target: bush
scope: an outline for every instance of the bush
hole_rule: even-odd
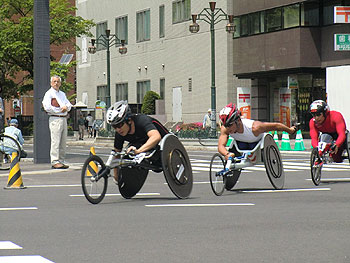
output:
[[[145,95],[143,101],[143,103],[141,109],[141,113],[149,115],[154,115],[155,113],[155,100],[161,99],[160,98],[160,97],[156,92],[152,91],[148,91]]]

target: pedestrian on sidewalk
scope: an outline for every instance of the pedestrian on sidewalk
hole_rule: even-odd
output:
[[[82,113],[81,115],[80,113],[78,121],[79,133],[79,140],[83,140],[84,136],[85,124],[85,120]]]
[[[65,159],[66,151],[67,129],[67,121],[68,113],[71,109],[72,105],[67,98],[65,93],[59,89],[61,85],[61,77],[55,75],[51,77],[51,87],[45,94],[42,102],[44,110],[48,113],[49,117],[49,125],[51,140],[51,144],[50,155],[52,167],[54,169],[66,169],[70,167],[64,163]]]
[[[91,137],[92,139],[93,131],[93,118],[90,113],[89,113],[87,117],[86,118],[88,126],[87,129],[88,134],[88,138]]]

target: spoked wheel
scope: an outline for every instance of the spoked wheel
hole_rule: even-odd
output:
[[[14,152],[17,153],[18,163],[20,160],[21,147],[20,145],[16,139],[8,135],[2,134],[0,136],[0,153],[2,156],[0,159],[1,163],[0,164],[0,170],[9,170],[12,161],[12,157],[15,156],[10,152]]]
[[[230,173],[226,176],[225,189],[227,190],[231,190],[236,184],[238,180],[241,173],[241,170],[233,170],[235,171],[230,171]]]
[[[99,157],[95,155],[91,155],[85,162],[82,170],[81,177],[82,189],[85,196],[88,201],[93,204],[97,204],[102,201],[106,193],[107,189],[108,182],[109,168],[106,168],[103,160]]]
[[[222,155],[218,153],[215,153],[212,158],[210,164],[209,177],[212,190],[216,196],[221,196],[225,189],[226,180],[226,176],[224,175],[225,171],[225,161]]]
[[[321,172],[323,164],[319,165],[315,165],[316,160],[320,159],[319,158],[319,156],[317,148],[314,148],[312,151],[310,160],[311,176],[313,183],[317,186],[320,184],[321,180]]]
[[[266,134],[264,138],[264,147],[262,151],[263,153],[263,158],[266,171],[269,179],[271,183],[275,189],[282,189],[284,185],[285,176],[284,174],[283,165],[280,152],[271,134]]]

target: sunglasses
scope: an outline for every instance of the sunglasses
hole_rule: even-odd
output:
[[[315,113],[311,113],[313,117],[320,116],[321,116],[322,113],[321,112],[317,113],[318,112]]]
[[[119,129],[123,126],[125,122],[121,122],[121,123],[114,125],[111,126],[115,129]]]
[[[235,121],[233,121],[229,123],[227,123],[223,126],[226,128],[229,128],[231,125],[236,124],[237,126],[237,120]]]

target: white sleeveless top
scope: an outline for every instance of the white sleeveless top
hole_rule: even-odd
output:
[[[254,120],[248,119],[241,119],[243,126],[244,130],[243,133],[233,133],[229,135],[235,139],[235,140],[243,142],[251,143],[260,141],[263,136],[263,133],[262,133],[257,136],[254,135],[252,131],[252,127]]]

